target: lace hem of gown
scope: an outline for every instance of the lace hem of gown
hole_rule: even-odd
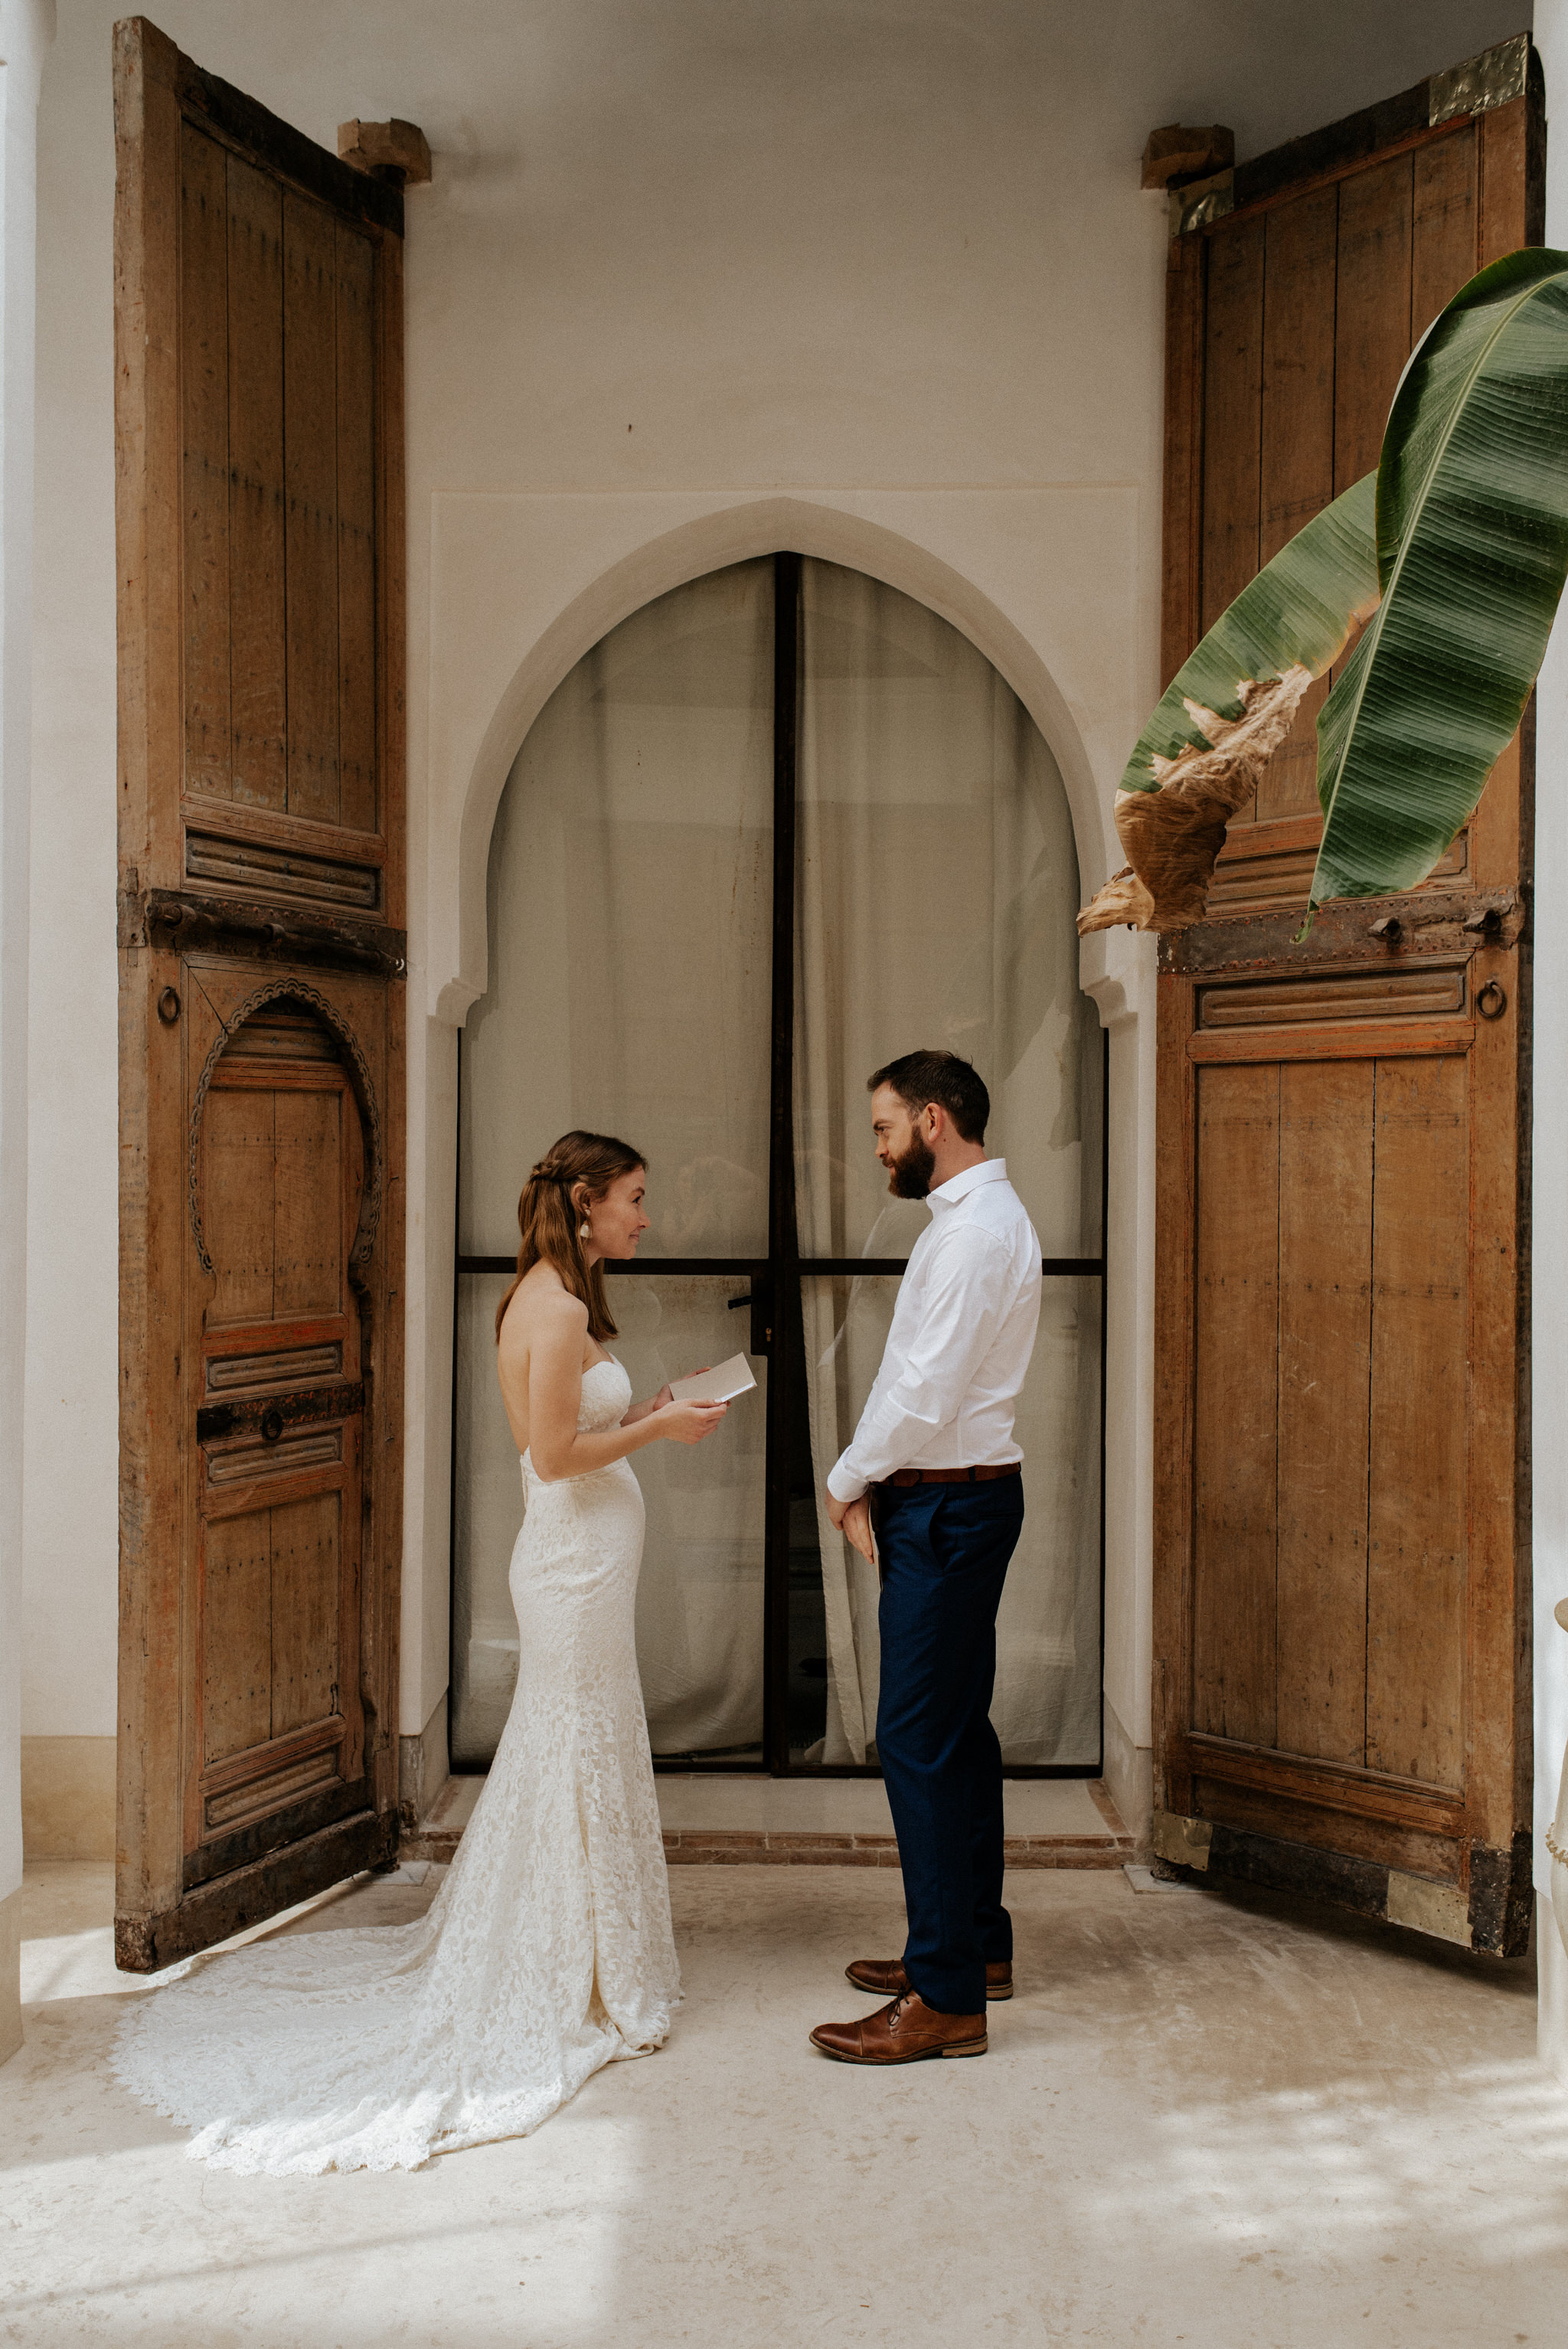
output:
[[[435,2154],[534,2130],[605,2064],[655,2050],[665,2039],[680,1991],[657,1807],[633,1638],[633,1609],[643,1534],[642,1494],[625,1462],[610,1471],[546,1485],[524,1472],[528,1508],[510,1575],[521,1648],[518,1686],[495,1760],[447,1879],[426,1918],[406,1927],[330,1930],[273,1940],[190,1961],[173,1981],[130,2006],[110,2062],[117,2078],[136,2095],[195,2133],[188,2152],[225,2169],[276,2175],[416,2168]],[[614,1424],[630,1401],[629,1381],[613,1360],[584,1373],[582,1431]]]

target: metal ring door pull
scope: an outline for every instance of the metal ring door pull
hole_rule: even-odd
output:
[[[274,1408],[266,1412],[260,1423],[260,1433],[264,1443],[273,1444],[279,1440],[284,1431],[284,1420],[281,1412]]]
[[[172,986],[165,986],[158,999],[157,1009],[160,1020],[168,1027],[178,1022],[181,1007],[180,996]]]
[[[1485,982],[1476,996],[1475,1006],[1478,1014],[1486,1020],[1494,1021],[1501,1018],[1507,1007],[1507,994],[1496,978],[1491,978]]]

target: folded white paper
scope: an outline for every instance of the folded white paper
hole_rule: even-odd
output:
[[[738,1353],[719,1366],[671,1382],[671,1392],[675,1400],[681,1402],[727,1402],[755,1387],[756,1381],[745,1355]]]

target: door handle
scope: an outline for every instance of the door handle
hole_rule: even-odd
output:
[[[750,1309],[750,1324],[748,1351],[753,1356],[766,1357],[770,1353],[772,1341],[771,1311],[771,1284],[766,1278],[754,1276],[748,1295],[728,1300],[727,1309],[733,1310],[748,1306]]]

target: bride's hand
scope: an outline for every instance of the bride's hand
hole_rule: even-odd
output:
[[[656,1412],[661,1436],[687,1444],[695,1444],[712,1433],[726,1413],[728,1405],[722,1402],[678,1402],[671,1401],[664,1404]]]

